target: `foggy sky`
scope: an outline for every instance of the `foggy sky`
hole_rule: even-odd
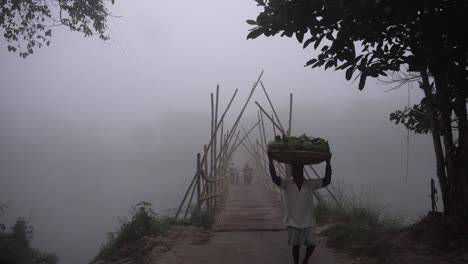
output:
[[[239,88],[239,95],[226,122],[232,124],[259,73],[265,69],[263,80],[284,124],[288,113],[289,93],[294,93],[293,133],[324,137],[329,140],[333,153],[333,183],[345,183],[372,196],[395,212],[413,217],[424,213],[429,209],[428,182],[436,174],[430,137],[410,135],[410,175],[405,185],[406,151],[406,130],[388,121],[388,113],[406,105],[407,88],[385,93],[391,87],[379,85],[376,80],[369,80],[365,91],[358,91],[357,84],[345,81],[344,73],[304,68],[305,62],[316,54],[311,49],[303,50],[295,39],[260,37],[256,40],[245,40],[249,27],[244,20],[255,18],[260,10],[254,0],[234,1],[119,1],[110,9],[122,18],[112,18],[109,23],[112,42],[106,43],[61,29],[54,30],[51,46],[37,51],[25,60],[7,52],[4,41],[0,43],[0,76],[2,83],[0,96],[0,201],[11,201],[12,206],[2,218],[12,223],[19,216],[29,216],[35,229],[33,245],[58,255],[63,263],[75,264],[84,263],[96,254],[107,232],[113,231],[119,217],[126,216],[131,205],[143,200],[153,203],[155,209],[160,212],[177,206],[195,168],[195,154],[207,143],[210,123],[210,95],[219,83],[221,87],[220,109],[224,109],[234,90]],[[247,128],[255,123],[257,108],[251,102],[242,125]],[[422,96],[417,87],[411,91],[412,103],[416,103]],[[259,89],[254,97],[267,107],[264,97]]]

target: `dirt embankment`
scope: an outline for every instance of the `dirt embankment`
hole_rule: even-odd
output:
[[[463,226],[458,223],[452,223],[450,219],[443,217],[439,214],[430,214],[419,222],[412,225],[397,232],[383,234],[375,240],[371,241],[360,250],[359,254],[355,254],[354,258],[359,258],[361,263],[378,264],[397,264],[468,264],[468,232],[465,230],[456,230],[453,228]],[[329,245],[334,245],[333,241],[330,241]],[[333,229],[333,226],[328,227]]]
[[[158,260],[163,257],[167,258],[174,254],[171,251],[175,248],[184,248],[190,245],[194,245],[206,243],[209,241],[211,234],[203,228],[179,226],[173,226],[162,236],[156,237],[146,236],[140,239],[136,242],[119,249],[117,253],[110,258],[106,259],[99,259],[92,262],[89,264],[141,264],[162,263]]]

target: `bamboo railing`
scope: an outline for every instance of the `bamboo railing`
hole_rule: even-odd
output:
[[[237,94],[237,88],[230,101],[222,115],[218,119],[219,93],[219,85],[216,89],[216,97],[211,93],[211,134],[209,143],[203,147],[203,153],[197,153],[196,164],[196,171],[184,195],[176,213],[175,218],[180,218],[182,210],[185,206],[185,211],[183,215],[184,219],[188,217],[189,213],[193,213],[193,209],[200,210],[205,210],[210,214],[214,214],[219,207],[223,204],[228,193],[230,184],[227,176],[227,172],[231,160],[234,153],[246,138],[240,139],[239,134],[238,126],[247,106],[249,103],[255,90],[259,83],[263,74],[263,70],[251,89],[250,93],[241,111],[237,117],[232,127],[224,133],[224,122],[226,114]],[[192,204],[196,193],[196,202],[195,206]],[[252,131],[258,124],[257,124],[249,131]]]

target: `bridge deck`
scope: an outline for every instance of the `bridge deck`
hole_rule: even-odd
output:
[[[216,231],[272,231],[285,229],[285,227],[278,212],[270,198],[271,198],[266,189],[261,183],[255,182],[250,185],[239,184],[230,186],[230,189],[225,208],[220,212],[213,228]]]

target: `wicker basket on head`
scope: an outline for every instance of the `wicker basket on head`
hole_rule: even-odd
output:
[[[273,159],[277,161],[282,163],[293,164],[308,165],[317,164],[327,160],[332,155],[328,152],[321,152],[309,150],[271,150],[271,155]]]

